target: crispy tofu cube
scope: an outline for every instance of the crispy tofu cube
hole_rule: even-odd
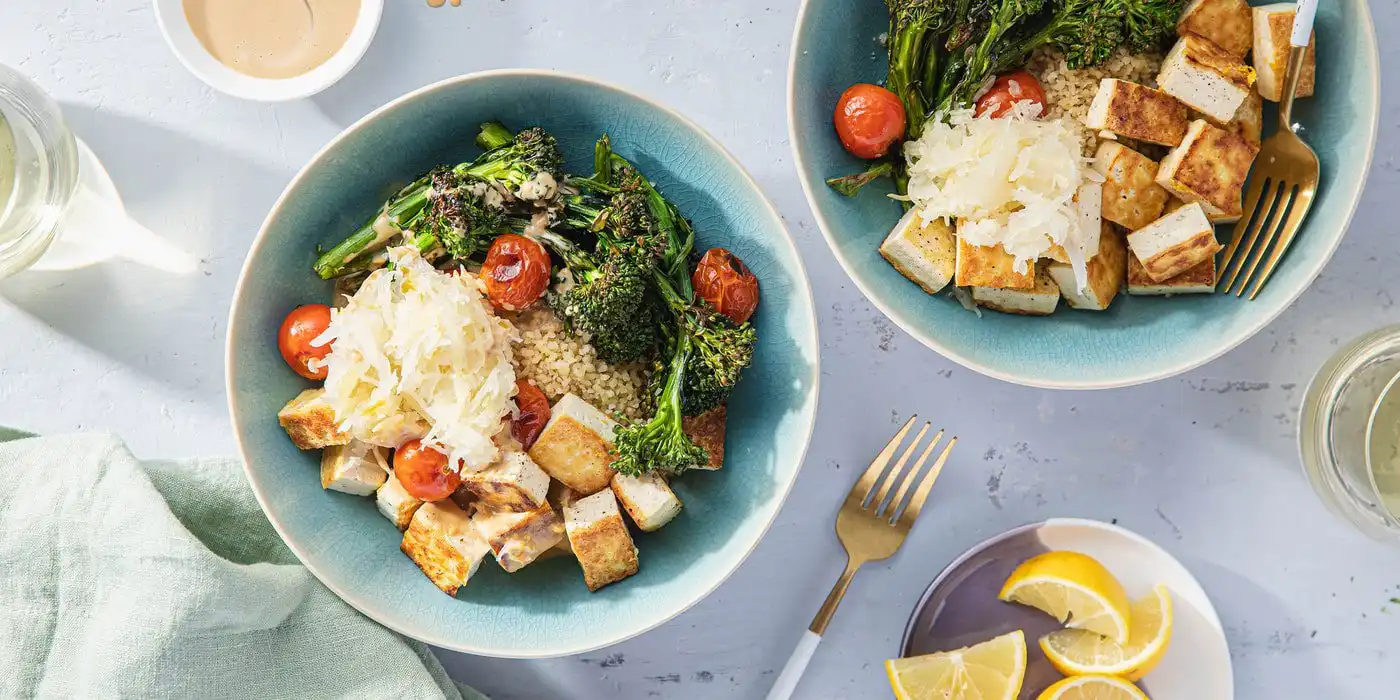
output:
[[[1016,259],[1000,245],[992,246],[976,246],[966,242],[962,237],[957,240],[956,269],[955,277],[957,286],[962,286],[1017,289],[1031,289],[1035,284],[1033,265],[1027,264],[1024,272],[1017,272],[1016,267]]]
[[[1102,193],[1102,217],[1132,230],[1145,226],[1158,218],[1170,194],[1154,181],[1158,170],[1157,162],[1115,141],[1102,141],[1099,146],[1094,161],[1094,169],[1105,177]]]
[[[551,481],[548,493],[547,499],[550,504],[562,512],[563,509],[580,498],[579,494],[558,481]]]
[[[1252,88],[1255,77],[1254,70],[1237,58],[1205,38],[1189,34],[1181,37],[1164,60],[1157,79],[1159,89],[1192,108],[1219,122],[1229,122]]]
[[[1213,256],[1176,276],[1161,282],[1153,280],[1136,257],[1129,255],[1127,276],[1128,294],[1139,296],[1167,296],[1177,294],[1200,293],[1214,293],[1216,284],[1216,260]]]
[[[1290,2],[1253,7],[1253,61],[1258,74],[1257,90],[1264,99],[1276,102],[1281,100],[1291,46],[1290,38],[1296,5]],[[1316,32],[1311,35],[1304,62],[1295,97],[1306,97],[1314,95],[1316,75]]]
[[[1232,120],[1222,124],[1215,124],[1225,130],[1240,136],[1257,149],[1262,145],[1263,113],[1263,101],[1258,92],[1252,90],[1236,112]]]
[[[583,570],[584,580],[591,592],[632,575],[638,571],[638,552],[619,510],[616,498],[611,489],[606,489],[574,502],[564,510],[565,526],[570,545]]]
[[[1062,263],[1052,263],[1046,266],[1046,271],[1059,288],[1060,293],[1071,308],[1090,310],[1104,310],[1108,308],[1122,287],[1126,276],[1128,252],[1123,237],[1106,220],[1102,225],[1097,252],[1087,263],[1088,286],[1084,290],[1079,288],[1071,265]]]
[[[1249,4],[1244,0],[1192,0],[1184,10],[1177,23],[1177,31],[1179,35],[1195,34],[1208,39],[1236,58],[1243,58],[1253,46],[1253,22]]]
[[[931,294],[937,293],[951,282],[955,274],[957,250],[956,237],[950,225],[941,218],[925,223],[916,210],[911,209],[898,223],[880,246],[880,253],[896,270]]]
[[[396,525],[398,529],[402,531],[408,527],[416,511],[422,506],[424,502],[409,494],[404,488],[402,484],[391,471],[383,485],[376,492],[376,506],[380,513]]]
[[[564,537],[564,524],[562,518],[550,505],[546,504],[535,510],[523,513],[511,512],[493,513],[479,507],[471,519],[480,536],[487,542],[497,561],[506,572],[515,572],[529,564],[557,545]]]
[[[1159,282],[1170,279],[1212,258],[1222,247],[1216,238],[1214,228],[1199,203],[1191,203],[1128,235],[1127,242],[1132,252],[1152,279]]]
[[[612,451],[612,442],[617,423],[576,395],[566,394],[553,407],[550,420],[529,452],[529,456],[550,476],[582,495],[591,495],[608,487],[615,472],[610,468],[614,458]]]
[[[488,509],[498,511],[527,512],[535,510],[546,503],[550,478],[526,453],[517,451],[501,452],[496,461],[481,471],[462,474],[462,487],[474,494],[480,504]]]
[[[465,512],[449,500],[426,503],[416,511],[403,537],[400,550],[407,554],[438,588],[449,595],[455,596],[460,587],[465,586],[477,570],[483,558],[491,550],[486,541],[481,537]]]
[[[725,455],[725,439],[727,415],[727,407],[723,404],[698,416],[681,418],[683,431],[694,443],[706,450],[708,457],[707,463],[696,468],[710,471],[717,470],[723,466]]]
[[[348,445],[329,446],[323,450],[321,464],[321,480],[323,488],[359,496],[368,496],[376,492],[386,481],[390,468],[385,450],[353,439]]]
[[[1044,269],[1037,269],[1034,278],[1034,285],[1029,289],[1013,289],[982,287],[973,287],[972,294],[974,302],[980,306],[1005,313],[1023,315],[1048,315],[1054,313],[1060,298],[1060,290],[1054,281]]]
[[[347,445],[350,441],[350,436],[340,431],[332,409],[324,399],[325,389],[317,388],[303,391],[280,410],[277,415],[279,422],[297,447],[302,450],[317,449],[339,445]]]
[[[1158,184],[1176,196],[1188,202],[1200,202],[1213,222],[1220,223],[1237,220],[1242,214],[1242,190],[1258,149],[1240,136],[1214,126],[1203,120],[1195,120],[1192,124],[1181,144],[1172,150],[1161,162],[1156,178]]]
[[[681,510],[682,504],[663,477],[655,473],[649,473],[641,476],[632,476],[619,474],[613,478],[611,488],[618,501],[635,524],[644,531],[651,532],[659,529],[672,520]]]
[[[1186,106],[1167,93],[1137,84],[1115,79],[1103,79],[1086,116],[1085,123],[1091,129],[1109,131],[1119,136],[1167,146],[1176,146],[1185,134],[1188,122]]]

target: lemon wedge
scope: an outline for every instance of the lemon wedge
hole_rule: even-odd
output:
[[[1022,563],[1008,578],[998,596],[1001,600],[1030,606],[1052,615],[1068,628],[1083,629],[1100,634],[1119,644],[1128,644],[1131,617],[1129,600],[1121,584],[1100,562],[1085,554],[1068,551],[1054,551],[1036,556]]]
[[[1082,630],[1062,630],[1053,632],[1041,638],[1039,644],[1049,661],[1062,673],[1069,676],[1089,674],[1101,674],[1121,676],[1132,681],[1140,680],[1160,662],[1170,643],[1173,627],[1172,598],[1166,586],[1158,585],[1152,593],[1133,603],[1130,608],[1131,622],[1128,645],[1120,645],[1098,634]]]
[[[1087,675],[1066,678],[1049,687],[1038,696],[1037,700],[1150,700],[1147,696],[1131,682],[1115,676],[1093,675]]]
[[[1020,693],[1026,668],[1026,647],[1023,633],[1018,630],[976,645],[956,650],[886,661],[886,668],[895,696],[900,700],[1015,700]]]

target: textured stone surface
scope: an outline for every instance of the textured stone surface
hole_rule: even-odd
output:
[[[985,537],[1023,522],[1062,514],[1114,520],[1160,542],[1193,569],[1217,604],[1233,646],[1239,697],[1378,697],[1393,694],[1400,614],[1400,561],[1396,548],[1368,541],[1322,509],[1296,464],[1296,408],[1312,372],[1341,342],[1394,319],[1400,249],[1387,196],[1400,186],[1399,49],[1383,43],[1382,131],[1369,186],[1347,240],[1309,293],[1259,336],[1201,370],[1153,386],[1076,395],[1018,388],[971,374],[929,352],[883,319],[845,278],[815,228],[793,172],[786,138],[785,75],[796,2],[674,0],[654,3],[463,0],[462,6],[433,9],[412,0],[390,0],[377,40],[357,70],[319,97],[279,106],[241,102],[212,91],[186,72],[166,49],[145,0],[20,0],[6,4],[0,28],[0,61],[30,74],[63,103],[76,130],[106,163],[134,218],[201,261],[195,274],[176,277],[121,260],[66,274],[27,273],[0,286],[0,423],[41,431],[109,428],[145,457],[232,453],[221,361],[227,308],[242,257],[264,214],[295,170],[341,128],[395,95],[449,75],[495,67],[553,67],[597,76],[654,97],[694,118],[737,155],[784,214],[809,267],[821,316],[824,366],[822,409],[806,469],[774,528],[745,565],[710,598],[657,631],[586,657],[524,662],[442,655],[450,669],[500,700],[548,697],[760,698],[845,562],[830,527],[834,507],[901,415],[918,411],[960,435],[960,446],[922,523],[899,558],[867,567],[857,579],[798,693],[804,698],[884,697],[883,658],[895,651],[909,610],[929,580],[956,554]],[[1381,38],[1400,30],[1400,5],[1373,3]]]

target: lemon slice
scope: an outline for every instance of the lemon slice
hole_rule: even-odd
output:
[[[1036,556],[1022,563],[1008,578],[999,595],[1000,600],[1031,606],[1052,615],[1068,628],[1083,629],[1100,634],[1120,644],[1126,644],[1129,638],[1130,620],[1129,600],[1121,584],[1103,565],[1088,555],[1069,551],[1055,551]]]
[[[895,696],[902,700],[1015,700],[1020,693],[1026,668],[1026,647],[1023,633],[1018,630],[976,645],[956,650],[886,661],[886,668]]]
[[[1121,676],[1132,681],[1140,680],[1156,666],[1165,654],[1170,643],[1173,627],[1171,594],[1165,586],[1159,585],[1151,593],[1131,605],[1131,624],[1128,644],[1120,645],[1098,634],[1082,630],[1059,630],[1039,639],[1040,647],[1052,664],[1064,675],[1103,674]]]
[[[1095,675],[1086,675],[1063,679],[1049,687],[1038,696],[1037,700],[1149,700],[1148,696],[1141,691],[1131,682],[1115,676]]]

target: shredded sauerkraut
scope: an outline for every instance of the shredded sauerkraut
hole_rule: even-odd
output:
[[[925,221],[941,218],[956,223],[958,236],[973,246],[1001,246],[1016,259],[1016,270],[1023,272],[1058,245],[1064,247],[1081,288],[1087,284],[1086,262],[1098,251],[1099,226],[1082,225],[1074,197],[1084,182],[1102,182],[1102,177],[1089,167],[1081,152],[1079,132],[1060,120],[1038,120],[1040,106],[1024,100],[1003,117],[975,117],[972,109],[954,110],[946,121],[929,120],[921,137],[904,145],[908,168],[908,198]]]
[[[498,449],[492,440],[514,408],[515,377],[510,349],[516,333],[510,323],[494,315],[483,296],[480,280],[474,275],[448,275],[435,270],[410,246],[389,249],[389,267],[372,272],[343,308],[334,310],[329,328],[313,342],[318,346],[335,341],[327,361],[326,398],[343,430],[361,441],[392,448],[409,439],[418,438],[450,455],[449,464],[462,464],[469,470],[484,468],[496,458]]]

